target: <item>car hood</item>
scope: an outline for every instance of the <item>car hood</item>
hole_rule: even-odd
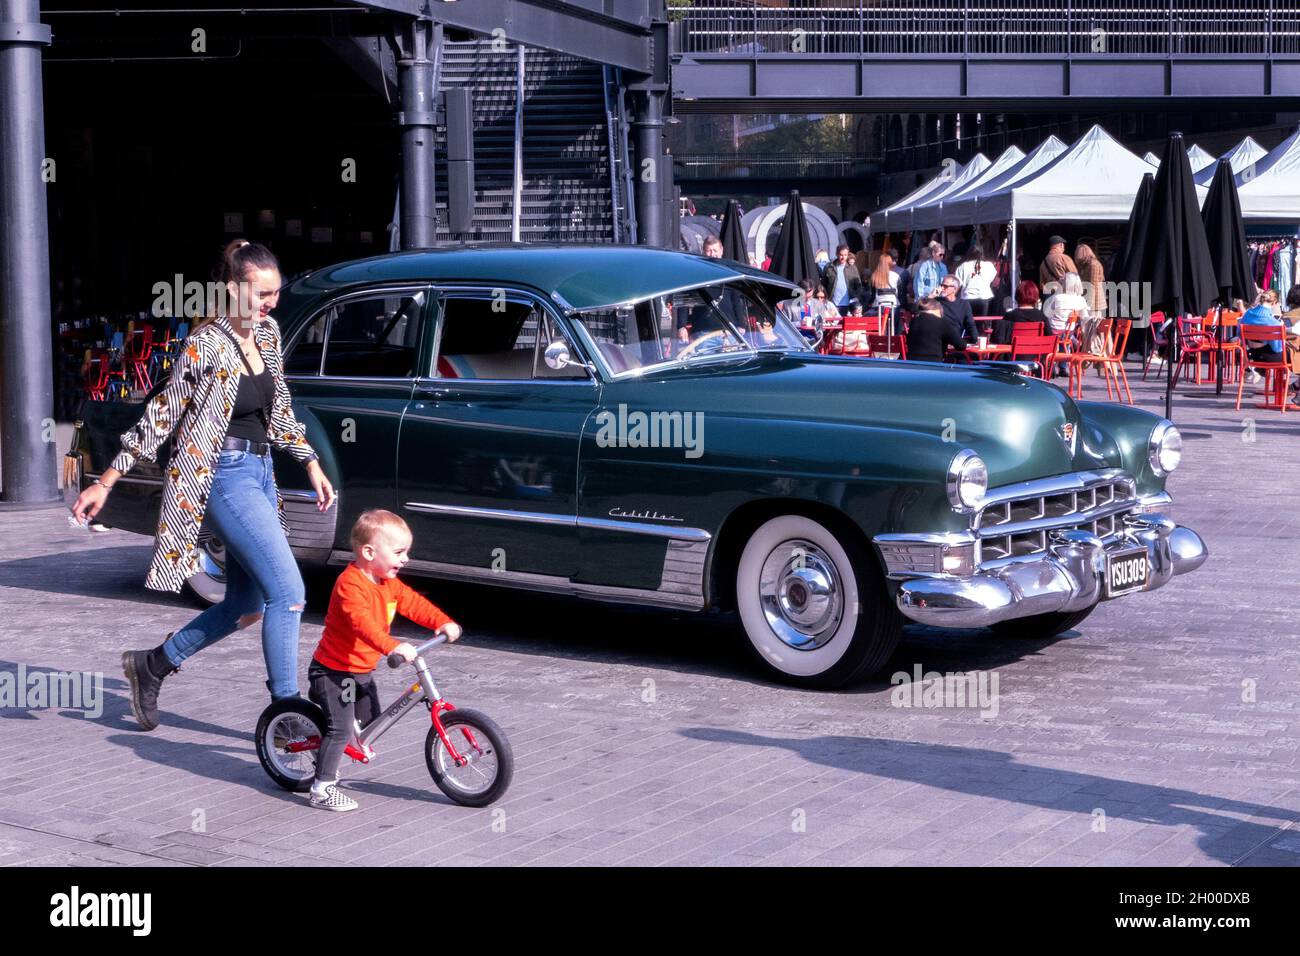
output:
[[[831,357],[799,352],[774,352],[703,360],[666,367],[614,383],[605,393],[605,405],[624,401],[645,408],[701,410],[709,417],[795,421],[864,426],[886,433],[908,433],[951,443],[954,451],[971,447],[988,463],[991,486],[1108,465],[1102,450],[1089,448],[1078,407],[1064,391],[1048,383],[1011,372],[973,366]],[[1065,435],[1072,429],[1076,437],[1073,454]]]

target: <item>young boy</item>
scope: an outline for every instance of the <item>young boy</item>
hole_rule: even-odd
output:
[[[350,533],[354,559],[337,579],[332,592],[322,637],[308,669],[309,698],[324,710],[328,725],[322,738],[309,805],[332,811],[353,811],[359,805],[335,786],[355,717],[363,727],[380,713],[378,695],[371,674],[381,659],[396,651],[409,662],[415,659],[415,646],[391,638],[390,626],[396,612],[426,628],[444,631],[450,643],[461,635],[461,629],[446,614],[397,578],[398,571],[408,562],[412,533],[401,517],[387,510],[373,509],[360,514]]]

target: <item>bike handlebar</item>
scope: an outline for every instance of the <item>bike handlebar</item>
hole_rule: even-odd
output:
[[[441,632],[439,635],[416,646],[416,657],[421,656],[425,651],[438,644],[447,643],[447,635]],[[406,662],[402,655],[395,652],[387,656],[387,661],[390,668],[397,668]]]

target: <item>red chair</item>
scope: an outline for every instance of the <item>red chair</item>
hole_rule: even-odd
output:
[[[153,327],[146,324],[141,328],[133,331],[126,350],[126,364],[138,388],[146,392],[153,386],[149,371],[149,364],[153,343]]]
[[[1238,311],[1225,310],[1220,314],[1210,313],[1205,329],[1213,341],[1215,354],[1212,358],[1213,362],[1223,361],[1226,365],[1224,379],[1229,382],[1238,380],[1243,373],[1244,353],[1238,334],[1238,330],[1243,313]]]
[[[905,334],[870,333],[865,337],[870,354],[875,357],[884,358],[895,356],[901,360],[907,360],[907,346]]]
[[[1040,367],[1039,376],[1046,379],[1053,364],[1053,359],[1058,347],[1058,336],[1054,334],[1037,334],[1031,331],[1016,328],[1012,334],[1011,351],[1007,357],[1010,361],[1037,361]]]
[[[834,335],[828,347],[827,354],[840,355],[871,355],[871,350],[868,343],[869,336],[882,332],[884,320],[878,316],[843,316],[841,327]]]
[[[1168,334],[1160,331],[1160,327],[1166,322],[1166,316],[1163,312],[1157,311],[1150,314],[1149,321],[1153,346],[1147,354],[1143,363],[1143,380],[1145,381],[1153,360],[1161,348],[1168,348]],[[1167,357],[1162,360],[1167,361]]]
[[[1191,370],[1187,365],[1190,359],[1195,365],[1195,384],[1203,384],[1202,375],[1202,356],[1208,360],[1210,379],[1214,378],[1214,365],[1217,355],[1217,349],[1213,331],[1207,331],[1205,318],[1179,318],[1178,322],[1180,346],[1173,377],[1177,380],[1181,371],[1185,381],[1192,381]]]
[[[104,401],[106,397],[105,391],[109,381],[110,368],[107,353],[102,350],[93,350],[87,349],[84,372],[83,386],[90,400],[99,401]]]
[[[1262,326],[1250,324],[1240,324],[1241,345],[1245,353],[1245,368],[1265,372],[1265,402],[1255,407],[1263,409],[1278,410],[1282,412],[1300,407],[1287,402],[1287,390],[1291,368],[1287,360],[1285,339],[1287,329],[1283,326]],[[1253,359],[1250,354],[1251,349],[1259,349],[1272,342],[1281,343],[1281,352],[1269,351],[1264,359]],[[1240,410],[1245,381],[1243,376],[1239,383],[1236,410]]]

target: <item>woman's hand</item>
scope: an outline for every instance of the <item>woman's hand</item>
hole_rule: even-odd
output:
[[[86,524],[95,517],[102,508],[108,497],[109,489],[102,484],[93,484],[82,491],[71,508],[72,515],[78,524]]]
[[[324,512],[336,502],[336,494],[330,482],[320,465],[318,460],[312,460],[307,467],[308,475],[317,496],[317,505],[318,511]]]

